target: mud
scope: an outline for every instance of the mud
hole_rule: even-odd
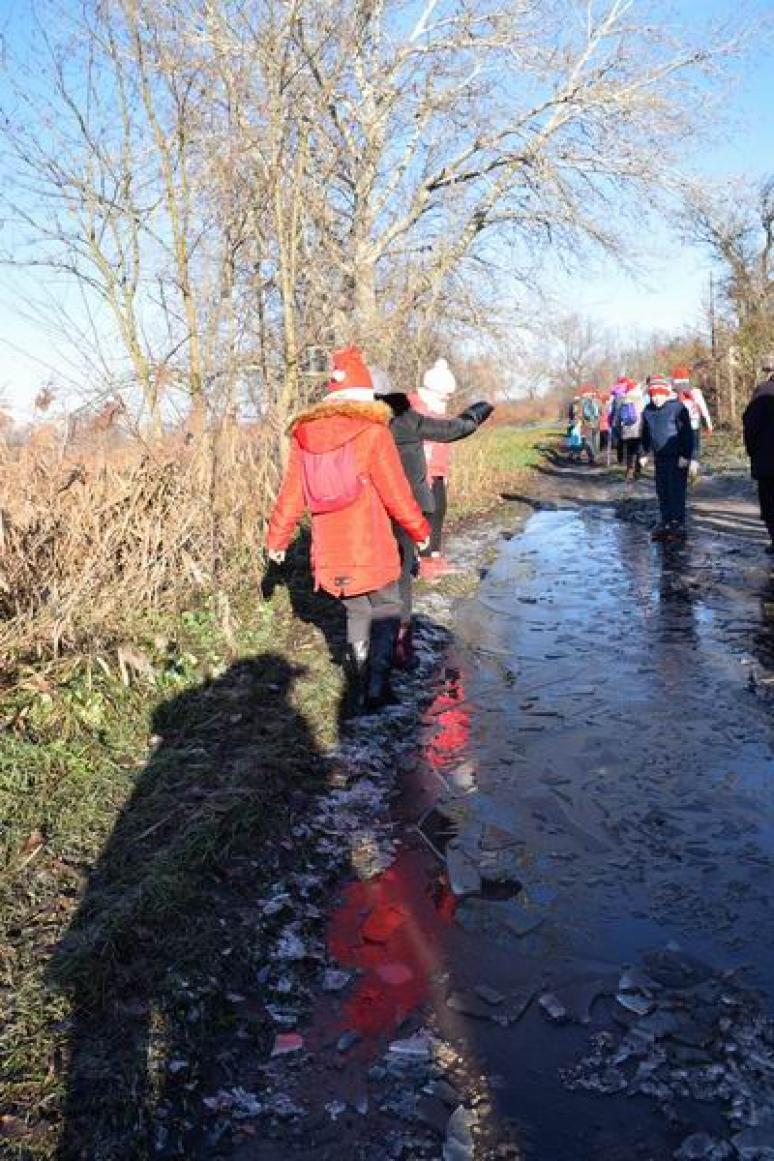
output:
[[[694,497],[693,533],[685,546],[656,546],[647,533],[653,514],[648,483],[627,490],[607,476],[554,470],[543,484],[524,528],[506,514],[495,554],[474,594],[453,603],[436,592],[423,605],[454,632],[439,673],[421,673],[419,745],[396,751],[399,794],[393,804],[394,834],[386,862],[342,887],[330,910],[324,956],[329,986],[321,987],[296,1060],[277,1061],[274,1081],[296,1110],[243,1145],[239,1157],[521,1157],[544,1161],[774,1157],[774,955],[774,799],[771,680],[774,657],[774,583],[746,483],[706,480]],[[457,545],[457,556],[470,566],[488,540],[482,536]]]

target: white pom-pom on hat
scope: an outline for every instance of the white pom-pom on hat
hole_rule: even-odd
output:
[[[439,358],[432,367],[427,370],[423,377],[423,387],[426,392],[444,399],[448,398],[453,395],[457,388],[456,380],[445,358]]]

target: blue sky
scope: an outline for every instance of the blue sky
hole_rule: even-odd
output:
[[[560,277],[552,290],[563,307],[589,314],[624,338],[634,332],[701,327],[711,265],[706,255],[683,245],[664,225],[657,225],[638,241],[643,255],[642,272],[636,277],[623,273],[610,261],[578,275]],[[759,44],[753,43],[743,65],[737,66],[734,82],[724,94],[723,124],[689,165],[712,181],[734,174],[747,175],[752,184],[774,170],[774,68],[761,36]],[[0,396],[19,417],[25,415],[36,392],[52,375],[65,385],[79,374],[65,346],[26,317],[18,304],[18,278],[0,267]],[[690,25],[701,24],[714,17],[738,25],[745,16],[759,15],[774,20],[774,0],[663,0],[664,21]],[[0,29],[6,42],[12,45],[22,31],[30,13],[32,0],[0,0]],[[6,84],[0,61],[0,98]]]

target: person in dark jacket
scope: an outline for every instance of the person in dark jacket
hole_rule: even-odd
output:
[[[427,462],[424,447],[424,442],[449,443],[463,439],[474,433],[493,411],[493,406],[486,402],[478,402],[471,405],[456,418],[443,418],[421,414],[413,408],[407,395],[393,390],[386,372],[378,368],[372,370],[377,398],[390,405],[393,415],[390,426],[406,476],[419,506],[427,518],[434,512],[435,499],[427,477]],[[396,649],[396,666],[411,669],[416,665],[412,644],[412,584],[416,569],[416,551],[414,543],[398,523],[393,524],[401,555],[401,574],[399,580],[401,603],[401,622]]]
[[[668,381],[660,377],[652,376],[648,381],[650,400],[642,414],[641,466],[645,466],[649,452],[653,452],[657,493],[660,511],[660,523],[652,533],[653,540],[681,540],[685,538],[685,519],[687,487],[689,472],[695,473],[697,467],[693,460],[694,438],[690,415],[686,407],[677,397]]]
[[[743,426],[745,447],[751,462],[751,476],[757,481],[761,516],[770,537],[770,543],[765,550],[769,554],[774,554],[774,352],[762,359],[762,370],[766,378],[757,386],[743,415]]]

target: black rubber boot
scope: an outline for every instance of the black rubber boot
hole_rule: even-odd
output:
[[[396,639],[393,662],[395,668],[409,672],[415,671],[420,664],[413,647],[413,626],[411,622],[401,623]]]
[[[368,683],[369,641],[347,642],[344,659],[344,669],[346,681],[344,712],[346,717],[352,717],[362,712],[365,702]]]
[[[399,620],[392,618],[373,621],[371,629],[368,680],[365,701],[365,712],[376,711],[388,705],[396,704],[397,700],[390,686],[390,674],[392,669],[394,652],[399,628]]]

